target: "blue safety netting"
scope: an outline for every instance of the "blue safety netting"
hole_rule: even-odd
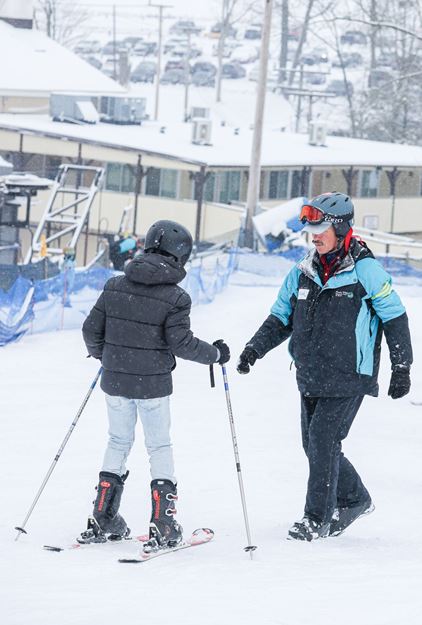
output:
[[[37,333],[65,329],[80,328],[108,278],[119,273],[102,267],[97,267],[82,271],[71,267],[64,267],[60,273],[49,279],[27,279],[19,275],[8,291],[0,289],[0,347],[21,338],[25,333]],[[208,303],[226,286],[230,275],[235,268],[235,256],[220,253],[200,260],[194,260],[190,266],[182,286],[189,292],[193,304]]]
[[[66,267],[58,274],[48,279],[30,279],[19,275],[7,291],[0,289],[0,347],[17,340],[27,333],[35,333],[80,327],[94,304],[107,279],[118,273],[100,266],[81,271],[72,267]],[[220,252],[201,259],[195,259],[190,265],[186,277],[181,286],[187,290],[191,297],[193,305],[209,303],[226,287],[231,276],[236,271],[236,278],[231,280],[232,284],[249,286],[254,285],[261,286],[281,284],[283,278],[294,264],[307,252],[304,247],[295,247],[285,252],[274,254],[251,252],[247,250],[232,249],[225,253]],[[388,257],[379,257],[380,262],[393,277],[396,283],[422,285],[422,271],[408,262]]]

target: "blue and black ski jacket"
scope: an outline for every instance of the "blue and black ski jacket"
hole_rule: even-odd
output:
[[[310,251],[286,276],[269,316],[247,345],[254,349],[260,359],[269,351],[290,337],[289,350],[296,367],[297,384],[301,393],[314,397],[344,397],[368,394],[378,396],[378,373],[383,330],[389,349],[392,368],[397,365],[409,368],[412,362],[412,350],[407,316],[402,302],[392,287],[392,279],[364,244],[352,239],[349,249],[335,273],[323,285],[318,270],[321,262],[316,250]]]

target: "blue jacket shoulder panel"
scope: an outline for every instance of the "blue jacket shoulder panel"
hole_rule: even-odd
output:
[[[292,311],[292,297],[297,297],[300,273],[301,273],[297,265],[295,265],[290,271],[284,280],[282,285],[279,291],[277,299],[271,309],[271,314],[277,317],[285,326],[289,325],[290,318]]]
[[[356,269],[358,278],[365,290],[375,311],[384,324],[385,323],[400,316],[405,313],[405,309],[397,293],[393,290],[392,283],[392,278],[390,274],[386,272],[379,262],[373,258],[366,258],[356,264]]]

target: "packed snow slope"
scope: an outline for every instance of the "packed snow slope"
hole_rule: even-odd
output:
[[[410,316],[415,355],[411,395],[395,402],[388,398],[389,365],[385,343],[382,366],[380,398],[367,398],[343,447],[348,456],[355,463],[373,497],[377,511],[359,521],[340,537],[305,543],[286,541],[287,528],[302,515],[308,468],[300,443],[299,399],[285,344],[257,363],[249,376],[238,376],[234,364],[243,345],[267,315],[278,290],[277,286],[241,286],[241,276],[234,274],[230,287],[211,304],[193,309],[192,328],[200,336],[211,341],[221,337],[229,342],[233,356],[228,373],[253,541],[258,547],[252,560],[243,550],[246,540],[221,372],[216,370],[217,388],[210,389],[208,367],[179,360],[174,376],[175,392],[172,399],[173,437],[179,484],[178,518],[187,532],[199,526],[210,526],[216,531],[213,543],[138,565],[119,565],[117,557],[138,551],[138,545],[132,542],[51,553],[42,550],[42,544],[67,545],[85,527],[106,442],[107,425],[102,390],[96,388],[27,526],[28,533],[15,542],[14,526],[21,523],[97,371],[98,363],[87,358],[80,332],[72,331],[30,336],[1,350],[1,547],[1,624],[6,625],[107,625],[143,623],[150,625],[321,625],[334,622],[349,625],[421,625],[422,543],[422,479],[421,475],[422,407],[413,405],[410,400],[422,400],[422,328],[422,287],[406,286],[398,288]],[[146,532],[149,514],[149,475],[141,428],[129,461],[130,472],[121,509],[135,535]]]

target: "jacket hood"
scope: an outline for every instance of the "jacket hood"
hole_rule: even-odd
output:
[[[171,258],[154,253],[143,254],[138,256],[127,264],[124,270],[126,276],[131,282],[140,283],[148,285],[169,284],[176,284],[182,281],[186,277],[186,272],[181,265]]]

